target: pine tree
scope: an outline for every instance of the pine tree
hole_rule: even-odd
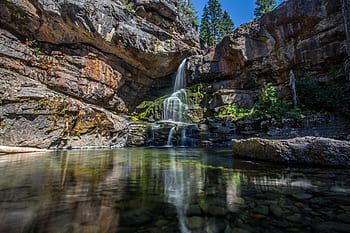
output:
[[[210,46],[214,45],[218,42],[227,34],[233,30],[234,25],[229,15],[225,10],[224,14],[222,11],[221,4],[216,0],[208,0],[208,2],[203,9],[203,13],[201,21],[200,30],[200,37]]]
[[[211,42],[213,35],[212,37],[212,33],[210,29],[209,15],[209,11],[208,10],[207,5],[205,5],[203,10],[203,14],[201,19],[200,32],[200,36],[208,45],[210,40]]]
[[[256,0],[256,4],[257,6],[254,11],[254,14],[256,18],[258,18],[262,16],[264,14],[268,12],[273,10],[276,6],[276,0]]]
[[[224,11],[224,12],[222,20],[222,27],[223,33],[222,31],[222,36],[224,36],[232,32],[234,28],[234,24],[229,15],[227,11]]]
[[[209,14],[210,20],[210,27],[212,38],[209,44],[211,46],[215,44],[221,39],[222,33],[222,20],[223,12],[222,14],[221,4],[216,0],[209,0],[208,5]]]

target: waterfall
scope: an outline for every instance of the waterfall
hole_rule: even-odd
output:
[[[187,117],[187,112],[188,108],[187,103],[187,93],[185,89],[183,89],[186,85],[186,80],[185,71],[186,59],[184,59],[181,63],[177,71],[172,95],[163,101],[163,120],[179,122],[185,122]]]
[[[183,128],[181,132],[181,146],[186,146],[186,142],[187,138],[186,133],[186,128]]]
[[[187,117],[188,107],[188,98],[186,90],[184,89],[186,86],[186,75],[185,73],[186,59],[184,59],[179,66],[176,73],[176,78],[174,83],[173,92],[168,98],[163,101],[163,114],[162,116],[164,121],[169,121],[178,125],[182,125],[187,121],[188,115]],[[172,138],[176,128],[180,127],[172,127],[168,135],[168,141],[166,145],[167,147],[172,146]],[[181,134],[181,146],[185,146],[187,138],[186,135],[186,130],[187,129],[183,128]]]
[[[175,80],[173,92],[175,92],[186,87],[186,83],[185,68],[186,63],[187,59],[184,59],[181,63],[179,67],[178,68],[176,75],[176,79]]]
[[[296,81],[295,76],[293,70],[290,70],[289,77],[290,75],[290,81],[289,85],[290,85],[292,91],[293,101],[294,108],[298,107],[297,106],[297,98],[296,85]]]
[[[180,89],[172,94],[171,96],[164,100],[163,105],[163,119],[166,120],[178,122],[185,122],[186,120],[187,108],[188,110],[187,101],[187,94],[186,90],[182,89]]]
[[[172,138],[176,127],[172,127],[170,131],[169,132],[167,143],[166,147],[167,146],[172,146]]]

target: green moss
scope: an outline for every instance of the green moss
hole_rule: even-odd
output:
[[[191,122],[197,123],[205,121],[204,117],[208,115],[208,103],[209,97],[207,89],[207,85],[201,83],[196,85],[186,88],[188,99],[188,103],[189,107],[188,114]],[[141,120],[153,122],[162,119],[163,106],[163,101],[170,96],[166,95],[151,101],[145,101],[141,103],[138,107],[138,109],[143,109],[143,111],[139,113],[134,113],[132,116],[132,120]]]
[[[163,102],[167,97],[168,99],[169,95],[165,95],[152,101],[144,101],[137,107],[144,109],[143,111],[137,114],[133,114],[132,117],[133,120],[142,120],[149,121],[154,122],[152,121],[160,120],[162,117],[163,106]]]
[[[1,130],[5,129],[6,125],[2,122],[5,120],[0,118],[0,129],[3,129]]]

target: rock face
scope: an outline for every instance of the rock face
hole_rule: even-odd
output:
[[[17,74],[11,71],[0,69],[0,85],[1,101],[0,110],[1,114],[0,121],[0,144],[10,146],[26,146],[60,148],[65,147],[106,146],[124,146],[126,142],[128,130],[127,121],[123,118],[112,113],[100,107],[82,102],[76,99],[52,91],[39,82]]]
[[[234,104],[240,107],[245,108],[252,108],[254,104],[254,102],[258,99],[258,95],[255,91],[243,90],[222,89],[214,93],[214,95],[209,104],[210,109],[214,109],[220,106],[226,105],[230,105]]]
[[[311,1],[297,0],[289,0],[280,5],[277,9],[266,14],[261,18],[253,22],[241,25],[236,31],[223,39],[221,43],[211,49],[203,56],[194,56],[189,60],[188,72],[191,77],[189,81],[193,82],[226,80],[224,88],[249,89],[255,85],[270,82],[280,85],[288,86],[290,69],[294,71],[296,77],[308,76],[322,78],[331,76],[342,77],[347,75],[344,68],[344,62],[347,55],[346,50],[347,33],[345,20],[347,12],[343,11],[343,0],[315,0]]]
[[[286,140],[270,140],[257,138],[253,138],[244,140],[232,140],[233,155],[239,157],[256,159],[276,162],[280,162],[293,164],[293,163],[313,165],[329,166],[350,167],[350,142],[331,139],[318,137],[305,137],[301,138],[298,138]]]
[[[199,41],[190,16],[184,13],[183,6],[174,0],[122,1],[62,1],[41,0],[37,1],[12,1],[0,0],[0,110],[0,144],[6,145],[50,147],[89,146],[126,146],[128,131],[127,120],[115,114],[126,114],[135,108],[147,95],[158,78],[167,76],[174,72],[183,58],[199,53]]]

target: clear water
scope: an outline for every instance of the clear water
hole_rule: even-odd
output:
[[[188,232],[225,232],[349,232],[350,200],[350,172],[344,169],[289,168],[258,162],[232,159],[230,149],[220,148],[205,149],[201,148],[139,148],[129,149],[85,151],[70,151],[0,156],[0,232],[131,232],[167,233]]]

